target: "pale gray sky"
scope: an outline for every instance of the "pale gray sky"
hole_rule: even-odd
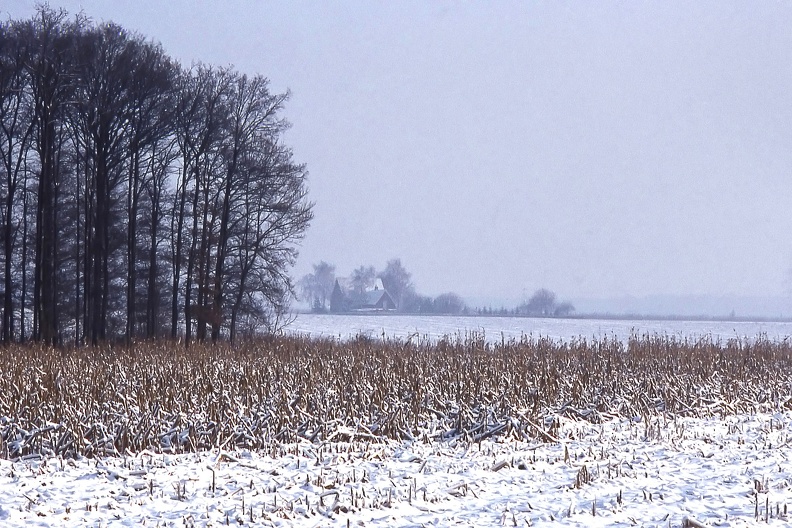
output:
[[[390,257],[400,257],[423,294],[455,291],[467,297],[515,298],[544,286],[567,298],[663,294],[786,294],[792,254],[792,2],[302,2],[150,0],[60,0],[49,5],[117,22],[163,44],[166,51],[186,64],[196,60],[269,76],[274,90],[294,92],[284,114],[294,124],[286,138],[299,161],[307,163],[316,217],[303,243],[295,276],[300,277],[321,259],[334,263],[341,275],[364,263],[381,268]],[[3,17],[26,18],[32,15],[35,1],[12,0],[0,7]]]

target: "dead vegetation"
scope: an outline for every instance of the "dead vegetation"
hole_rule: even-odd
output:
[[[547,339],[531,339],[493,344],[474,334],[433,343],[359,338],[350,341],[320,340],[292,337],[235,345],[185,347],[169,342],[144,343],[126,347],[55,349],[27,345],[0,349],[0,456],[12,459],[43,456],[94,456],[128,454],[148,450],[156,452],[183,452],[219,448],[262,448],[285,442],[376,441],[387,439],[426,441],[455,437],[475,442],[494,436],[555,442],[557,415],[596,422],[616,417],[647,418],[661,413],[698,416],[723,415],[784,408],[792,405],[792,346],[785,340],[689,341],[661,336],[633,337],[627,344],[615,340],[559,342]]]

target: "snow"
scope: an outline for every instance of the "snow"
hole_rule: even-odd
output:
[[[0,461],[0,525],[7,527],[40,526],[222,526],[226,525],[323,527],[333,526],[681,526],[686,517],[708,526],[749,526],[765,520],[770,507],[769,526],[789,525],[792,505],[792,467],[789,463],[792,412],[706,418],[655,417],[649,421],[620,419],[596,425],[557,417],[556,442],[540,443],[502,439],[470,443],[460,439],[430,443],[351,443],[274,445],[268,452],[207,452],[183,455],[165,455],[146,452],[125,458]]]
[[[541,442],[502,434],[477,443],[460,437],[430,442],[365,441],[351,429],[324,443],[275,444],[262,451],[217,450],[177,455],[149,452],[94,459],[30,458],[0,461],[0,527],[118,526],[213,527],[230,525],[318,527],[369,526],[683,526],[686,518],[706,526],[786,526],[792,524],[792,449],[792,412],[779,403],[776,411],[702,418],[661,415],[631,419],[619,418],[597,424],[550,415],[544,425],[554,424],[551,441]],[[634,334],[656,334],[688,339],[706,337],[716,340],[765,336],[771,339],[786,339],[792,329],[791,323],[728,323],[665,321],[610,321],[503,318],[298,315],[291,332],[346,338],[362,333],[373,336],[437,338],[478,332],[491,341],[529,336],[562,339],[594,338],[625,339]]]
[[[285,330],[290,333],[305,334],[314,337],[332,337],[346,339],[361,334],[370,336],[406,339],[410,336],[434,340],[446,336],[464,336],[471,333],[482,335],[490,342],[512,339],[519,340],[522,336],[545,337],[567,341],[581,338],[598,340],[604,338],[624,340],[635,334],[644,334],[693,339],[707,338],[724,341],[731,339],[752,339],[761,335],[773,340],[783,340],[792,334],[792,322],[694,321],[648,320],[558,319],[550,318],[452,316],[369,315],[296,314],[295,319]]]

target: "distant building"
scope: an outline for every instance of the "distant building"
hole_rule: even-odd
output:
[[[388,311],[396,309],[396,305],[392,297],[384,288],[381,279],[378,278],[372,288],[362,292],[357,292],[350,288],[348,281],[343,279],[336,279],[333,291],[330,298],[330,311],[334,313],[356,311]]]

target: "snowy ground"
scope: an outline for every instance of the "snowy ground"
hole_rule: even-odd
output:
[[[117,459],[0,461],[0,526],[222,526],[226,525],[275,526],[681,526],[686,516],[708,526],[744,526],[764,524],[770,509],[769,526],[786,526],[792,521],[791,412],[711,419],[656,419],[651,423],[621,420],[599,425],[563,420],[555,431],[557,442],[486,441],[472,445],[459,439],[437,444],[354,443],[284,445],[265,453],[220,451],[176,456],[147,453]]]
[[[519,340],[522,336],[543,337],[567,341],[575,339],[599,340],[603,338],[626,340],[632,335],[648,334],[695,340],[706,337],[714,340],[753,339],[761,335],[771,340],[787,340],[792,333],[792,322],[667,321],[633,320],[565,319],[512,317],[374,315],[297,314],[294,321],[286,328],[286,332],[308,335],[314,337],[332,337],[346,339],[361,334],[373,337],[406,338],[413,336],[432,340],[447,336],[457,336],[472,332],[482,335],[490,342],[512,339]]]

